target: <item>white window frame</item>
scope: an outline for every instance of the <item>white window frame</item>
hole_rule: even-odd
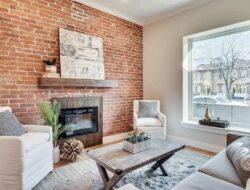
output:
[[[198,123],[194,121],[191,119],[192,111],[192,100],[191,102],[192,94],[192,65],[188,63],[190,63],[192,59],[192,55],[190,50],[192,45],[192,40],[200,38],[206,38],[210,36],[217,35],[215,36],[222,34],[229,33],[238,29],[242,29],[250,27],[250,20],[247,21],[231,25],[218,28],[203,32],[183,37],[183,123],[189,125],[185,125],[183,126],[188,126],[188,128],[195,126],[194,128],[197,128]],[[236,126],[232,126],[228,129],[224,129],[229,131],[231,127],[234,131],[242,131],[241,129]],[[215,127],[212,131],[216,131],[221,134],[222,129],[218,129],[218,131]],[[246,131],[246,128],[244,128],[244,131]]]

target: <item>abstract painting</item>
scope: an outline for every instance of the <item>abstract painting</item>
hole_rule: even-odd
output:
[[[104,63],[103,52],[103,43],[102,38],[97,37],[88,35],[81,33],[59,28],[60,52],[61,76],[63,78],[74,78],[89,79],[93,79],[100,80],[105,79]]]

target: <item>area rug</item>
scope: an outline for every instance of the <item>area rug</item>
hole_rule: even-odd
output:
[[[207,162],[210,158],[209,156],[197,153],[190,150],[185,149],[178,152],[166,162],[165,162],[164,166],[167,172],[168,172],[168,176],[163,176],[159,168],[153,172],[149,170],[151,165],[147,165],[128,174],[121,179],[114,188],[115,189],[124,185],[128,183],[132,184],[141,190],[168,190],[185,178],[191,174],[199,169],[203,164]],[[89,159],[76,163],[57,169],[51,173],[40,182],[33,190],[99,190],[103,188],[103,184],[98,170],[96,164],[93,160]]]

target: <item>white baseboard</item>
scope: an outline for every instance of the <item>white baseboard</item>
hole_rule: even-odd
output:
[[[103,137],[103,144],[106,144],[114,142],[121,141],[127,138],[128,138],[128,133],[120,133],[122,134],[118,134],[109,136]]]
[[[225,147],[209,144],[198,141],[196,141],[180,137],[177,136],[167,135],[166,139],[167,138],[169,140],[183,144],[189,146],[197,148],[204,150],[205,150],[217,153],[224,149],[225,149]]]

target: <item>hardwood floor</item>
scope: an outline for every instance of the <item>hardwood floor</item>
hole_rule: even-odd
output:
[[[189,146],[186,146],[186,149],[192,150],[192,151],[204,154],[212,157],[216,155],[217,153],[212,152],[200,149]]]
[[[62,161],[58,162],[60,163],[54,164],[54,169],[61,168],[59,167],[67,166],[67,165],[82,161],[87,159],[91,159],[89,157],[84,154],[83,155],[78,161],[74,162],[69,162],[63,159],[60,160]],[[212,156],[212,157],[216,155],[216,153],[200,149],[188,146],[187,145],[185,149],[191,150],[198,153],[205,154],[205,155]],[[101,145],[95,146],[84,150],[86,151],[100,147],[107,145],[109,144],[104,144],[106,145]],[[111,144],[115,143],[114,141],[113,143],[109,143]]]
[[[62,158],[61,157],[61,161],[59,163],[55,164],[54,165],[54,169],[55,169],[71,164],[75,163],[88,159],[90,159],[87,155],[83,154],[80,159],[75,162],[70,162]],[[117,143],[118,142],[114,142],[112,143],[108,143],[104,145],[100,145],[94,146],[90,148],[86,148],[84,151],[86,152],[92,149],[98,148],[104,146],[111,144]]]

